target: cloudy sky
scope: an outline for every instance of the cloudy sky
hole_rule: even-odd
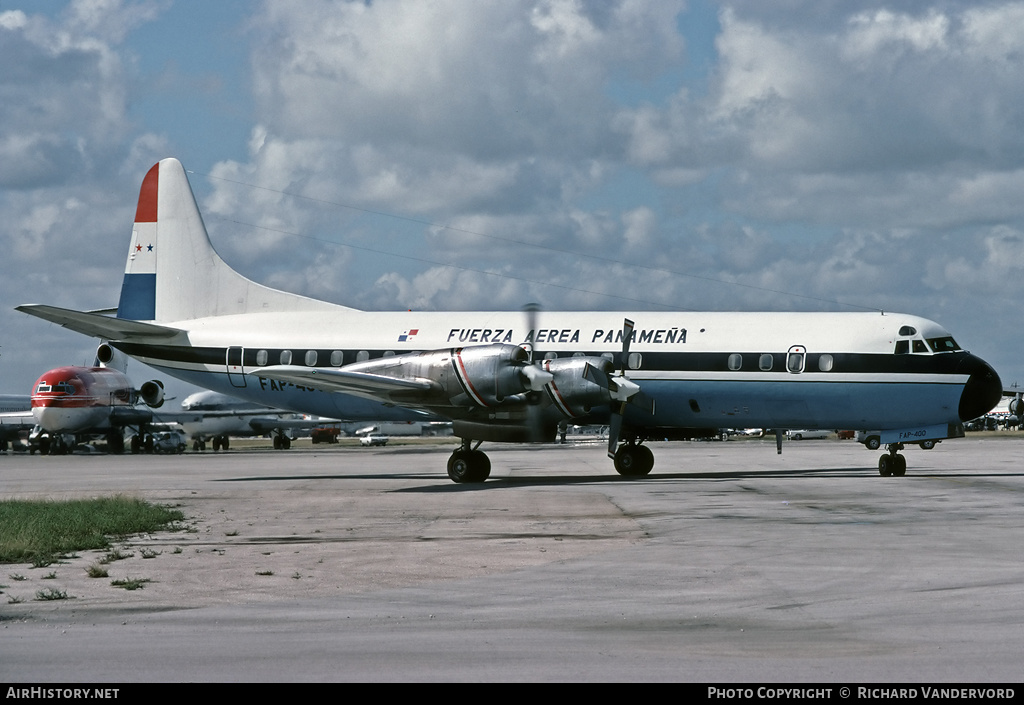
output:
[[[992,362],[1006,382],[1024,381],[1019,308],[1024,287],[1024,2],[668,0],[381,1],[4,0],[0,10],[0,392],[26,393],[38,374],[52,366],[92,362],[93,341],[11,310],[28,301],[95,310],[116,305],[139,185],[148,167],[165,156],[179,157],[188,172],[215,245],[229,263],[264,284],[367,309],[515,309],[535,300],[548,309],[898,310],[938,320],[965,346]]]

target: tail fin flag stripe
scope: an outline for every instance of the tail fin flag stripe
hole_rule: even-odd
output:
[[[144,178],[140,191],[135,220],[136,223],[156,223],[158,218],[158,200],[160,163],[151,168]]]
[[[116,316],[122,319],[151,321],[156,319],[156,256],[155,247],[157,232],[160,164],[156,164],[147,172],[140,189],[135,219]]]
[[[209,317],[262,312],[318,311],[350,310],[344,307],[277,290],[252,282],[229,267],[214,250],[184,169],[178,160],[168,157],[148,170],[141,186],[122,287],[117,318],[170,323]]]

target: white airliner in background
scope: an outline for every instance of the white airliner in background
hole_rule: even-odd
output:
[[[181,411],[165,417],[176,422],[193,442],[193,451],[203,451],[209,439],[214,451],[230,449],[230,437],[244,437],[272,435],[274,449],[287,450],[291,443],[290,430],[307,430],[336,420],[314,419],[304,415],[260,405],[228,395],[208,390],[204,390],[190,395],[181,402]]]
[[[250,281],[233,270],[214,252],[183,168],[176,159],[165,159],[149,170],[142,184],[116,318],[37,304],[17,309],[105,341],[131,357],[188,382],[274,407],[336,418],[386,420],[450,419],[462,444],[448,460],[448,474],[455,482],[481,482],[489,476],[490,460],[478,449],[481,441],[526,441],[553,438],[558,421],[610,424],[609,452],[620,475],[647,475],[655,460],[644,440],[689,437],[719,428],[873,429],[888,447],[878,462],[881,475],[905,474],[904,443],[963,436],[962,422],[986,413],[999,401],[1002,389],[998,376],[986,362],[962,349],[941,325],[919,317],[896,313],[802,313],[632,312],[579,312],[365,312],[272,289]]]

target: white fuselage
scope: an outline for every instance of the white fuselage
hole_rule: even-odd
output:
[[[501,343],[532,345],[535,357],[608,356],[618,368],[623,315],[637,322],[630,351],[639,354],[635,367],[625,372],[656,404],[652,419],[630,409],[632,420],[645,426],[714,427],[884,428],[960,422],[961,397],[970,376],[982,362],[960,349],[934,353],[925,341],[952,339],[940,325],[919,317],[890,313],[543,312],[530,331],[522,312],[362,312],[340,307],[335,311],[242,314],[166,323],[188,333],[180,339],[157,345],[126,345],[124,351],[153,366],[199,385],[270,406],[340,418],[393,419],[424,418],[420,413],[347,394],[332,394],[252,376],[249,370],[275,365],[340,366],[407,353]],[[920,352],[894,353],[901,339],[918,342]]]

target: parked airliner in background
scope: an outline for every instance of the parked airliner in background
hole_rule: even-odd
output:
[[[24,432],[30,431],[34,424],[34,418],[31,413],[31,397],[28,395],[0,394],[0,452],[5,451],[9,442],[18,440]]]
[[[148,427],[153,420],[153,408],[161,407],[164,397],[163,384],[155,380],[147,382],[137,391],[123,372],[112,368],[68,366],[49,370],[36,381],[31,398],[31,412],[36,424],[31,439],[43,454],[63,454],[69,452],[77,442],[87,436],[103,436],[110,453],[124,452],[124,434],[127,427],[138,431],[132,435],[131,446],[133,453],[152,449],[152,441]]]
[[[335,420],[314,419],[298,414],[252,403],[233,396],[207,390],[192,394],[184,399],[181,404],[182,411],[171,416],[184,430],[193,443],[193,451],[205,451],[206,441],[210,441],[214,451],[230,449],[230,437],[272,436],[274,449],[290,449],[291,439],[287,432],[297,430],[308,430]]]
[[[1002,385],[993,368],[958,345],[948,331],[930,320],[898,313],[795,313],[639,312],[627,314],[607,312],[437,312],[365,312],[272,289],[250,281],[231,269],[213,249],[183,168],[173,158],[156,164],[143,179],[116,317],[40,305],[19,305],[18,310],[110,342],[114,348],[151,366],[192,383],[266,405],[335,418],[380,420],[450,419],[462,443],[448,460],[448,474],[455,482],[481,482],[489,476],[490,460],[478,449],[481,441],[527,441],[553,438],[559,420],[609,424],[609,452],[620,475],[647,475],[655,460],[644,440],[689,437],[722,427],[875,429],[889,449],[878,461],[881,475],[904,474],[903,443],[963,436],[962,422],[984,414],[1000,400]]]

